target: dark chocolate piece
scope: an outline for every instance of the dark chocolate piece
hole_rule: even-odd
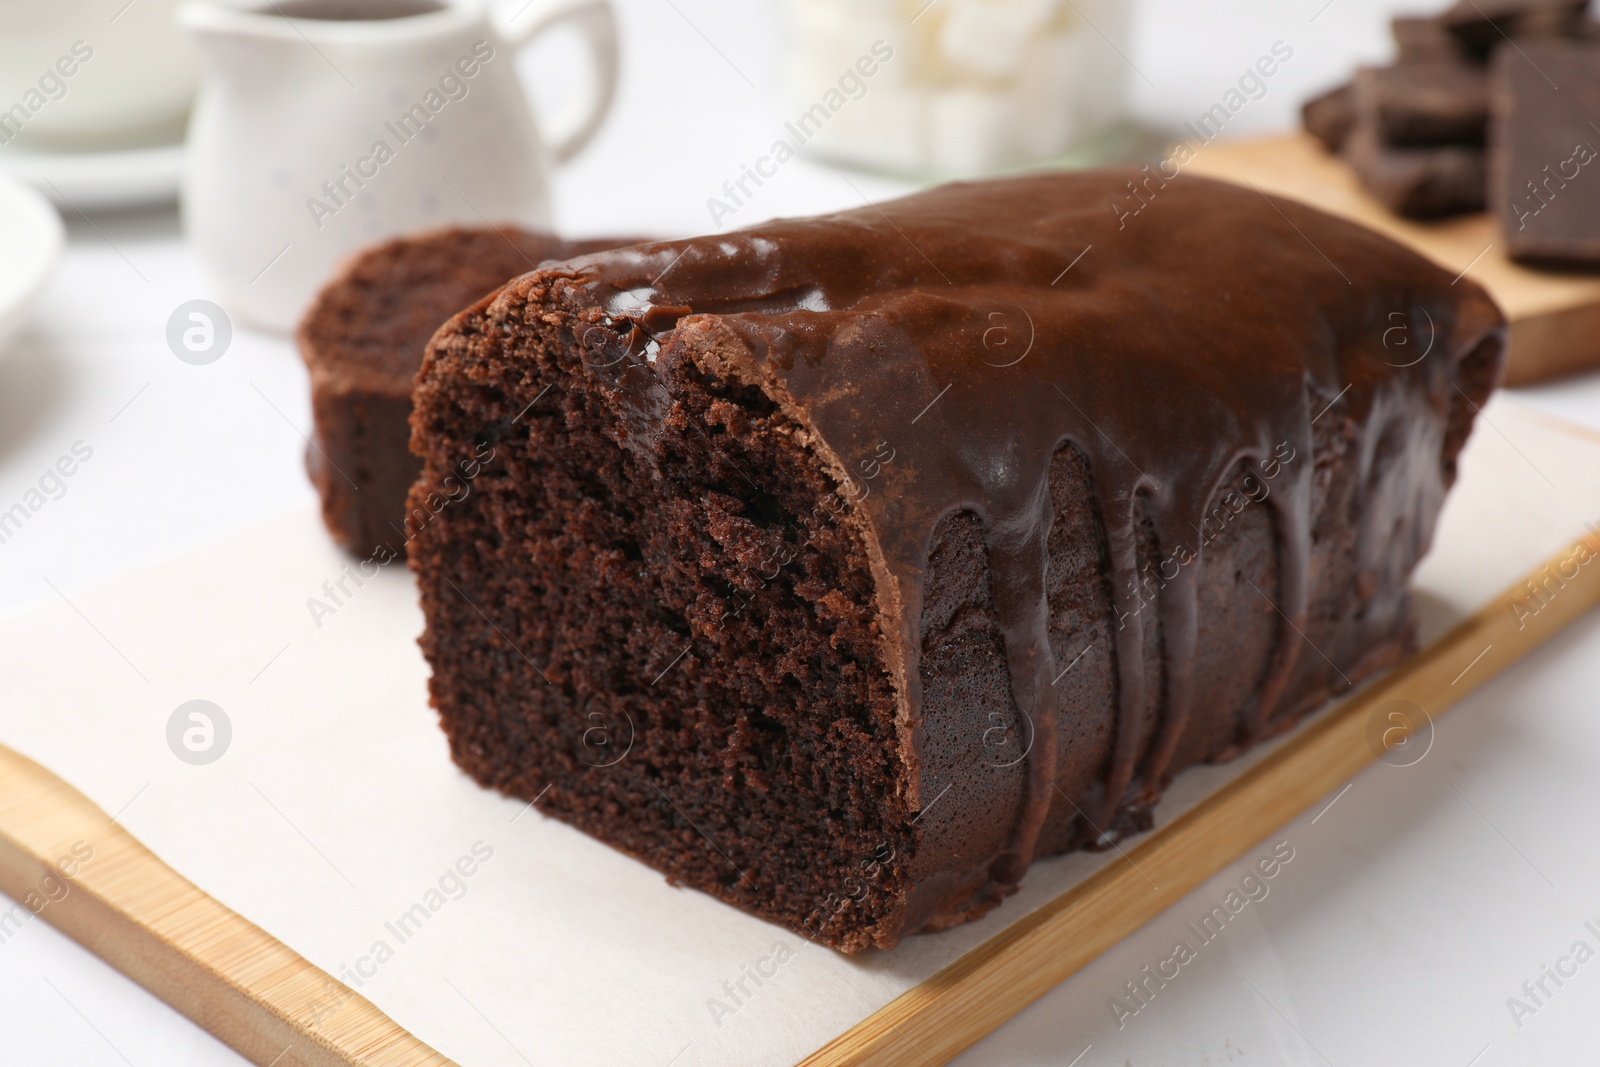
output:
[[[1397,48],[1397,63],[1450,61],[1465,61],[1471,54],[1438,16],[1396,16],[1391,21],[1391,32]]]
[[[1394,147],[1383,142],[1372,123],[1359,122],[1343,144],[1342,155],[1357,174],[1366,190],[1393,212],[1411,218],[1430,219],[1483,210],[1486,202],[1486,171],[1485,150],[1475,146]]]
[[[1487,73],[1483,68],[1459,62],[1443,60],[1359,69],[1355,79],[1356,113],[1363,117],[1370,116],[1382,141],[1395,146],[1458,144],[1482,144],[1485,140],[1489,108]]]
[[[1506,326],[1484,291],[1378,234],[1291,200],[1187,175],[1165,180],[1146,169],[1048,173],[942,187],[860,210],[582,257],[524,276],[456,318],[431,341],[415,394],[413,446],[426,464],[411,500],[442,492],[460,461],[493,449],[476,491],[422,529],[409,556],[421,590],[432,694],[457,762],[480,782],[529,801],[695,888],[848,952],[976,918],[1007,896],[1038,856],[1109,843],[1147,826],[1172,775],[1283,730],[1413,648],[1408,576],[1428,545],[1462,445],[1501,368]],[[1390,344],[1396,326],[1430,333],[1430,355],[1400,358]]]
[[[1494,59],[1494,132],[1490,160],[1492,203],[1500,215],[1509,256],[1521,262],[1569,267],[1600,268],[1600,162],[1596,162],[1600,139],[1600,43],[1553,40],[1521,42],[1521,51],[1502,49]]]
[[[318,295],[301,324],[296,338],[312,379],[313,442],[307,451],[307,470],[321,497],[324,521],[336,541],[358,555],[402,555],[409,536],[404,499],[421,466],[408,450],[412,382],[428,339],[455,312],[543,261],[616,246],[617,241],[566,242],[556,236],[506,228],[454,229],[390,241],[355,256]]]
[[[1440,16],[1441,20],[1471,54],[1484,58],[1508,39],[1575,35],[1581,31],[1589,0],[1460,0]]]
[[[1316,138],[1329,152],[1337,152],[1356,121],[1355,103],[1353,86],[1348,83],[1336,87],[1307,100],[1302,106],[1302,122],[1305,129]]]

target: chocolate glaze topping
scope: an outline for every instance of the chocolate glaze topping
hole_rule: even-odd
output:
[[[929,925],[946,925],[1014,885],[1035,858],[1051,805],[1072,803],[1096,834],[1110,835],[1120,813],[1149,808],[1171,775],[1174,752],[1192,715],[1195,650],[1203,638],[1194,561],[1208,509],[1241,465],[1281,464],[1270,497],[1278,558],[1278,588],[1262,590],[1282,619],[1259,699],[1239,727],[1238,746],[1250,743],[1296,709],[1284,698],[1306,644],[1314,491],[1313,422],[1344,419],[1362,436],[1356,569],[1368,603],[1351,649],[1385,642],[1408,627],[1406,578],[1427,547],[1470,420],[1498,368],[1506,327],[1483,291],[1363,228],[1255,191],[1184,175],[1164,182],[1140,172],[1096,171],[949,185],[900,200],[825,217],[776,221],[725,235],[643,245],[579,258],[533,277],[589,327],[579,331],[590,368],[611,375],[641,443],[669,400],[653,367],[687,341],[718,356],[721,372],[761,386],[810,430],[870,539],[887,633],[884,647],[902,697],[908,811],[927,811],[937,799],[917,773],[924,743],[918,665],[924,584],[934,527],[957,510],[981,519],[1015,702],[1028,723],[1025,796],[1006,845],[976,877],[951,880],[934,853],[916,858],[922,898],[907,909]],[[1148,701],[1142,625],[1114,628],[1118,715],[1113,760],[1094,796],[1068,798],[1056,787],[1063,756],[1053,682],[1063,670],[1049,643],[1045,553],[1054,513],[1048,484],[1051,456],[1067,441],[1085,456],[1107,540],[1113,608],[1122,621],[1140,612],[1139,538],[1145,515],[1165,558],[1158,604],[1166,668],[1163,700]],[[1461,363],[1473,353],[1490,371],[1458,386]],[[1399,448],[1406,461],[1374,466],[1379,448]],[[1147,711],[1160,707],[1151,744]]]

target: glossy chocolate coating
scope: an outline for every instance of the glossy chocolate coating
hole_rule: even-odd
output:
[[[760,386],[807,430],[820,457],[834,470],[869,541],[884,632],[884,657],[899,690],[911,809],[933,813],[923,827],[961,815],[940,810],[919,772],[926,754],[918,660],[931,539],[942,519],[966,510],[981,520],[1014,701],[1031,722],[1025,791],[1003,848],[975,871],[953,871],[936,849],[916,857],[909,928],[950,925],[1015,883],[1041,851],[1040,834],[1053,805],[1069,801],[1093,824],[1110,828],[1127,809],[1148,809],[1175,771],[1173,755],[1190,721],[1219,713],[1192,700],[1196,644],[1228,637],[1202,634],[1195,566],[1178,566],[1159,599],[1167,679],[1152,742],[1141,755],[1146,699],[1142,626],[1115,628],[1117,731],[1114,752],[1093,795],[1057,796],[1062,753],[1052,683],[1063,669],[1048,641],[1047,541],[1054,516],[1048,482],[1052,455],[1068,441],[1086,458],[1108,551],[1112,605],[1119,618],[1139,611],[1138,514],[1146,514],[1160,546],[1188,545],[1239,464],[1267,465],[1282,444],[1307,459],[1284,466],[1270,499],[1280,583],[1270,595],[1282,625],[1253,712],[1240,727],[1240,748],[1319,703],[1331,692],[1294,681],[1306,647],[1314,514],[1313,422],[1343,418],[1358,437],[1358,506],[1350,510],[1358,588],[1337,595],[1362,600],[1346,647],[1370,653],[1409,631],[1408,574],[1427,548],[1468,427],[1500,368],[1506,326],[1481,289],[1368,230],[1291,201],[1200,178],[1109,170],[948,185],[880,206],[584,256],[515,281],[494,304],[573,317],[591,369],[605,367],[641,441],[669,402],[654,366],[687,354],[714,373]]]

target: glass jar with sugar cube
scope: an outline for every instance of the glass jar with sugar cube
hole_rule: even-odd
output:
[[[783,81],[786,130],[816,157],[907,175],[937,177],[970,175],[1058,157],[1081,147],[1125,117],[1130,0],[787,0],[785,5],[790,36]]]

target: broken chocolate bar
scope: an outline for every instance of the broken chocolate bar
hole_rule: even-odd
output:
[[[1346,83],[1307,100],[1302,107],[1302,122],[1305,129],[1319,141],[1330,152],[1338,152],[1356,120],[1353,85]]]
[[[1397,63],[1429,62],[1443,60],[1464,60],[1470,53],[1438,16],[1397,16],[1391,20],[1391,33],[1397,47]]]
[[[1481,68],[1448,59],[1360,69],[1355,79],[1356,113],[1373,117],[1382,140],[1393,146],[1483,143],[1489,115],[1487,73]]]
[[[1600,144],[1600,44],[1550,39],[1524,42],[1520,51],[1502,50],[1496,55],[1493,74],[1493,147],[1491,155],[1492,202],[1501,216],[1509,255],[1517,261],[1562,266],[1600,267],[1600,163],[1595,163]]]
[[[1373,123],[1360,121],[1345,140],[1341,154],[1357,173],[1366,189],[1394,213],[1413,218],[1435,218],[1480,210],[1484,207],[1486,188],[1484,149],[1471,146],[1394,146],[1384,143]]]
[[[1471,53],[1486,58],[1496,46],[1512,38],[1555,36],[1574,36],[1580,31],[1589,0],[1460,0],[1439,18]]]

